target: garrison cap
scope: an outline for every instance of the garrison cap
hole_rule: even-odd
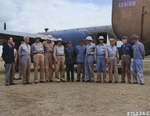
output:
[[[71,41],[68,41],[67,44],[72,44]]]
[[[99,40],[104,40],[104,38],[105,37],[101,36],[100,35]]]
[[[84,42],[84,39],[81,38],[79,41],[80,42]]]
[[[138,35],[134,34],[131,38],[132,39],[138,39],[139,38]]]
[[[128,37],[127,36],[123,36],[122,39],[128,39]]]
[[[111,43],[111,41],[116,41],[116,40],[112,38],[113,39],[109,39]]]
[[[35,37],[34,39],[36,40],[37,39],[41,39],[41,37]]]
[[[88,41],[86,40],[93,41],[92,37],[90,36],[86,36],[88,37],[84,40]]]

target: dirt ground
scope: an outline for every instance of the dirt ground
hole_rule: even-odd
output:
[[[144,63],[144,72],[145,84],[144,86],[140,85],[135,85],[126,83],[124,84],[119,83],[117,84],[113,83],[111,84],[105,83],[107,84],[101,83],[97,84],[97,83],[72,82],[60,83],[53,83],[25,85],[22,84],[22,81],[15,80],[16,85],[8,87],[4,86],[4,71],[3,62],[0,63],[0,116],[127,116],[127,112],[146,112],[150,111],[150,61],[146,60]],[[31,73],[31,82],[33,82],[33,70]],[[18,73],[16,73],[15,77],[18,78]],[[119,82],[121,79],[121,75],[119,75]],[[108,74],[107,76],[107,82],[108,80]],[[76,72],[75,75],[76,78]]]

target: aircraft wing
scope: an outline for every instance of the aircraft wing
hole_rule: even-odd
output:
[[[46,35],[38,34],[29,33],[21,32],[14,31],[4,30],[0,30],[0,39],[5,39],[9,36],[13,37],[14,38],[19,38],[17,37],[23,38],[21,37],[28,36],[30,38],[41,37],[42,40],[46,40]],[[57,41],[57,39],[55,38],[53,38],[53,41]]]

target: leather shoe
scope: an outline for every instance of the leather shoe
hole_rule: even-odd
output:
[[[11,83],[13,84],[9,84],[12,85],[18,85],[15,83]]]
[[[25,83],[28,84],[33,84],[31,83],[27,82],[29,83]]]

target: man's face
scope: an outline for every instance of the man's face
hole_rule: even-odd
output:
[[[125,45],[127,43],[127,39],[122,39],[122,41]]]
[[[71,47],[73,45],[71,44],[67,44],[68,47]]]
[[[8,41],[9,44],[12,44],[13,42],[13,38],[10,38]]]
[[[89,40],[87,40],[86,43],[89,44],[92,42]]]
[[[115,41],[111,41],[110,45],[111,44],[113,47],[115,45]]]
[[[51,43],[51,40],[47,40],[47,43]]]
[[[132,40],[134,44],[137,42],[137,39],[134,39]]]
[[[99,40],[99,43],[102,44],[103,44],[103,40]]]
[[[40,39],[35,39],[35,42],[38,43],[40,42]]]
[[[85,43],[83,42],[79,42],[80,45],[83,45]]]
[[[60,41],[58,41],[58,45],[61,45],[62,42]]]
[[[25,43],[29,44],[27,43],[29,43],[29,39],[25,39]]]

